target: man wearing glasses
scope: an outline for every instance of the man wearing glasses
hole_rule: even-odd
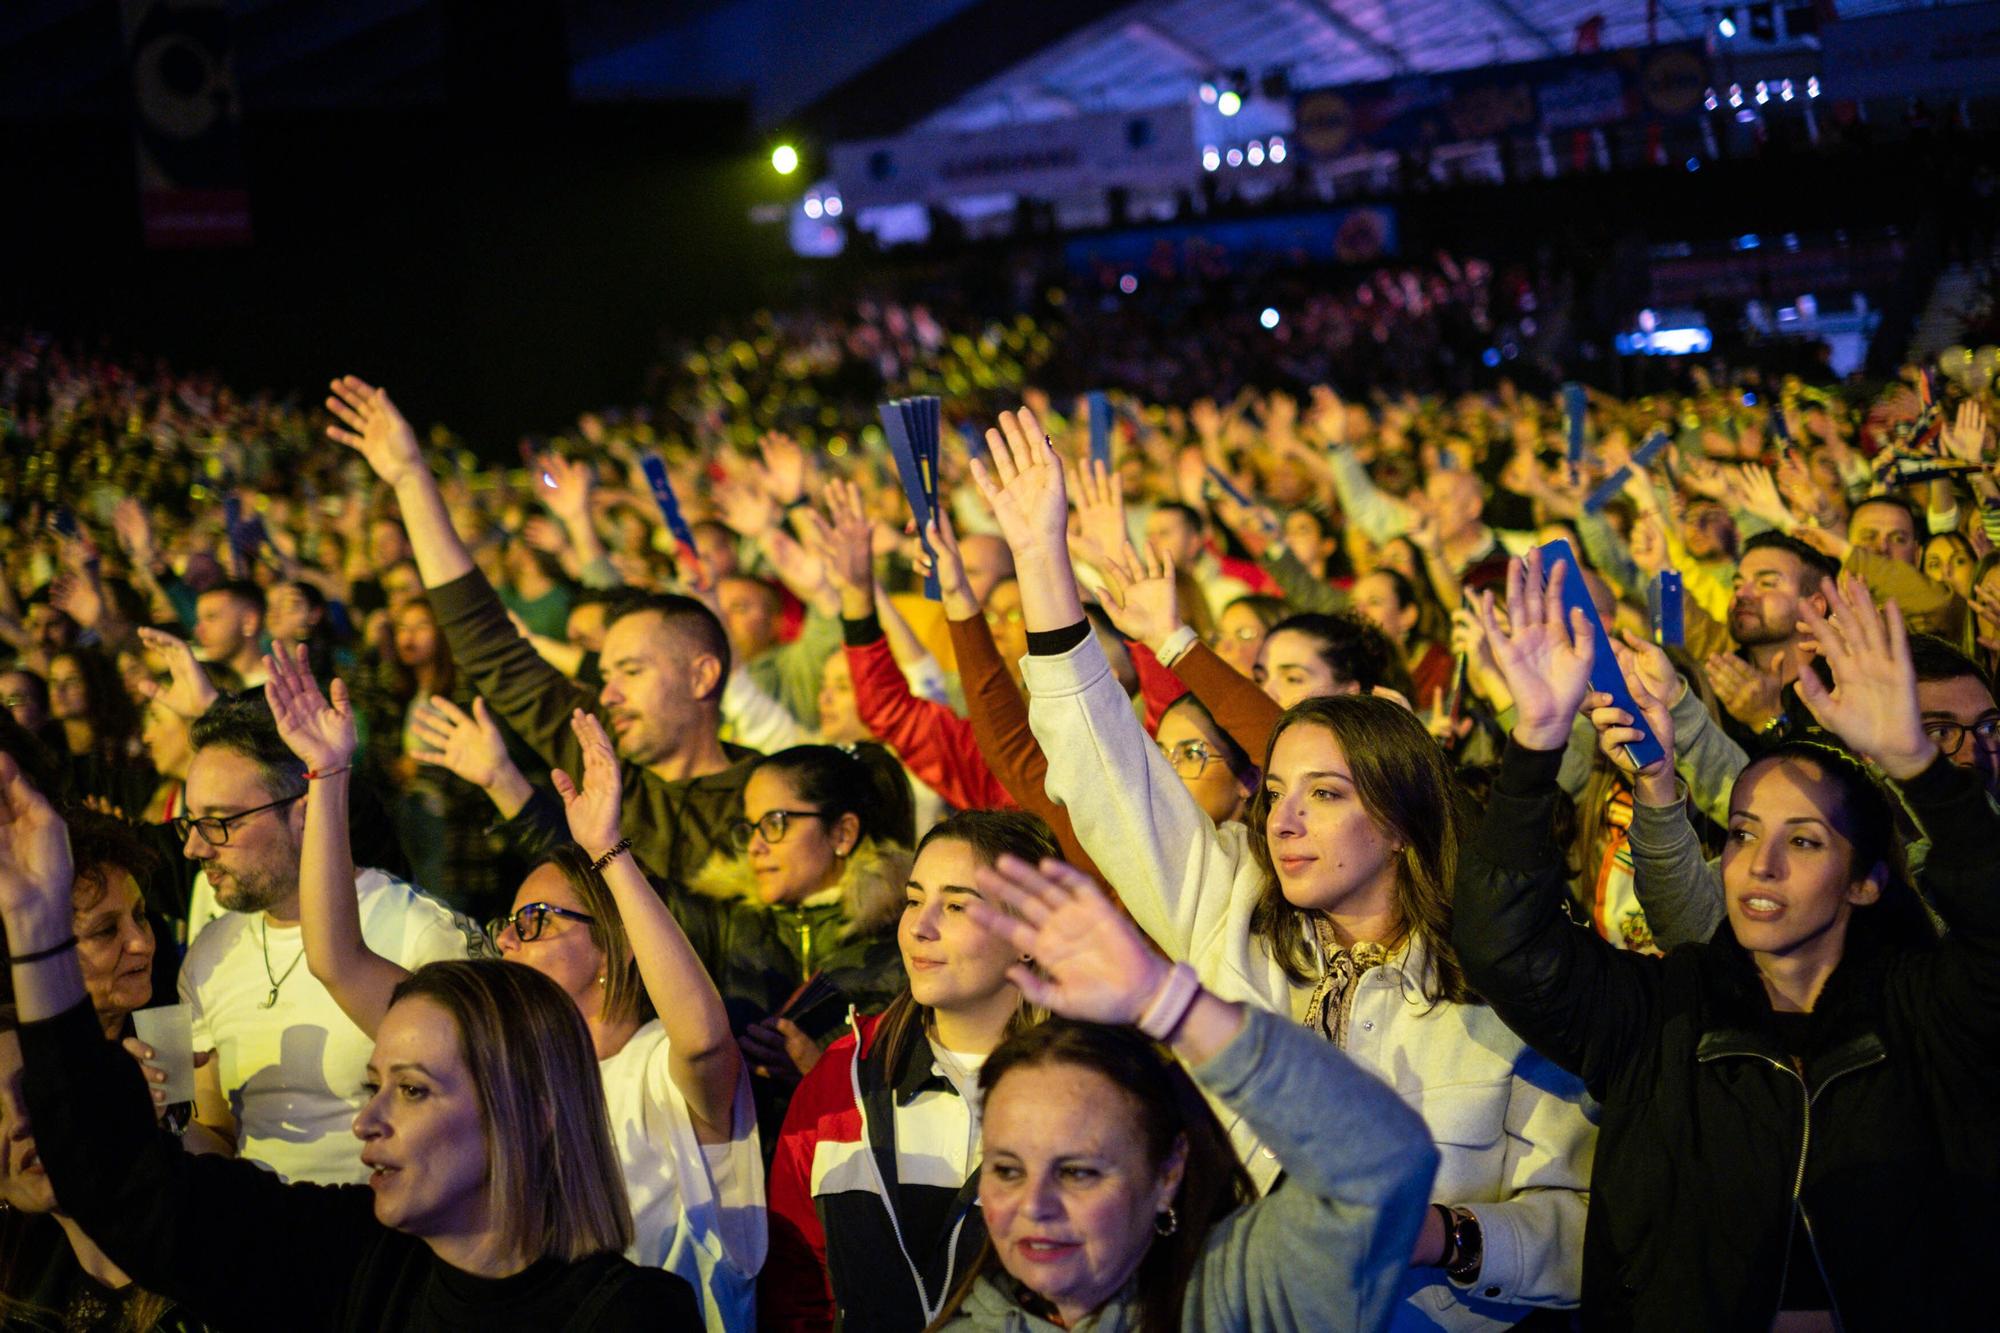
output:
[[[1991,684],[1977,664],[1944,640],[1930,635],[1911,635],[1910,650],[1917,678],[1918,699],[1924,728],[1952,764],[1978,771],[1990,797],[2000,798],[2000,704],[1996,704]]]
[[[239,1155],[262,1163],[285,1179],[334,1184],[366,1181],[350,1130],[373,1046],[305,966],[299,918],[299,868],[308,774],[281,739],[260,694],[221,699],[192,725],[194,756],[185,782],[186,813],[174,822],[184,855],[198,863],[223,914],[206,925],[190,944],[179,980],[180,998],[192,1007],[194,1048],[213,1055],[197,1068],[196,1118],[234,1145]],[[360,869],[355,877],[364,937],[371,949],[411,970],[433,960],[463,958],[481,942],[477,930],[442,905],[378,869]]]

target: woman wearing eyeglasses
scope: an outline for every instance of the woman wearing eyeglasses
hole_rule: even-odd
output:
[[[763,1176],[749,1086],[720,995],[673,916],[634,860],[619,832],[619,774],[611,743],[597,720],[579,711],[571,719],[585,759],[582,787],[559,771],[555,779],[576,845],[547,859],[523,881],[510,912],[492,926],[502,957],[550,978],[577,1005],[595,1053],[634,1226],[631,1259],[676,1273],[695,1286],[709,1330],[747,1329],[753,1321],[754,1279],[764,1256]],[[267,659],[271,708],[284,740],[318,777],[310,784],[301,854],[300,889],[307,964],[357,1026],[374,1036],[408,972],[367,948],[354,905],[346,837],[347,767],[356,747],[352,707],[339,680],[328,703],[311,676],[302,649]]]

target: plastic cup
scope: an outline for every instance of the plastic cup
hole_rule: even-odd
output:
[[[191,1007],[186,1004],[174,1004],[137,1011],[132,1015],[137,1037],[155,1052],[152,1064],[166,1072],[168,1081],[159,1086],[167,1105],[193,1101],[195,1097]]]

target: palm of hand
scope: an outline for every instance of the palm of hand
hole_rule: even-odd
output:
[[[1493,645],[1494,657],[1522,718],[1546,721],[1574,711],[1588,685],[1589,667],[1566,636],[1541,624],[1528,624]]]
[[[1060,470],[1052,466],[1029,466],[989,494],[989,499],[994,516],[1010,546],[1018,552],[1046,545],[1059,550],[1067,535],[1067,507]]]
[[[338,767],[352,755],[357,743],[357,731],[351,709],[343,710],[328,703],[315,692],[311,696],[272,701],[272,712],[282,739],[311,769],[320,770]]]

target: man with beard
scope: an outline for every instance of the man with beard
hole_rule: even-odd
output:
[[[261,695],[223,698],[192,724],[193,756],[185,784],[186,814],[173,822],[186,856],[199,864],[225,915],[210,922],[190,944],[179,980],[180,999],[192,1007],[194,1050],[208,1054],[197,1070],[196,1119],[234,1145],[238,1155],[258,1161],[286,1179],[333,1184],[366,1182],[351,1130],[374,1045],[305,966],[300,919],[299,865],[309,775],[280,737]],[[370,948],[412,970],[429,961],[463,958],[484,943],[476,928],[403,882],[378,869],[359,869],[356,876],[363,934]]]
[[[1704,666],[1727,714],[1731,736],[1753,753],[1771,744],[1807,714],[1791,691],[1800,669],[1800,606],[1811,605],[1824,614],[1827,605],[1819,589],[1822,578],[1838,578],[1838,565],[1805,543],[1776,531],[1767,531],[1749,538],[1735,572],[1727,627],[1740,652],[1713,655]]]

